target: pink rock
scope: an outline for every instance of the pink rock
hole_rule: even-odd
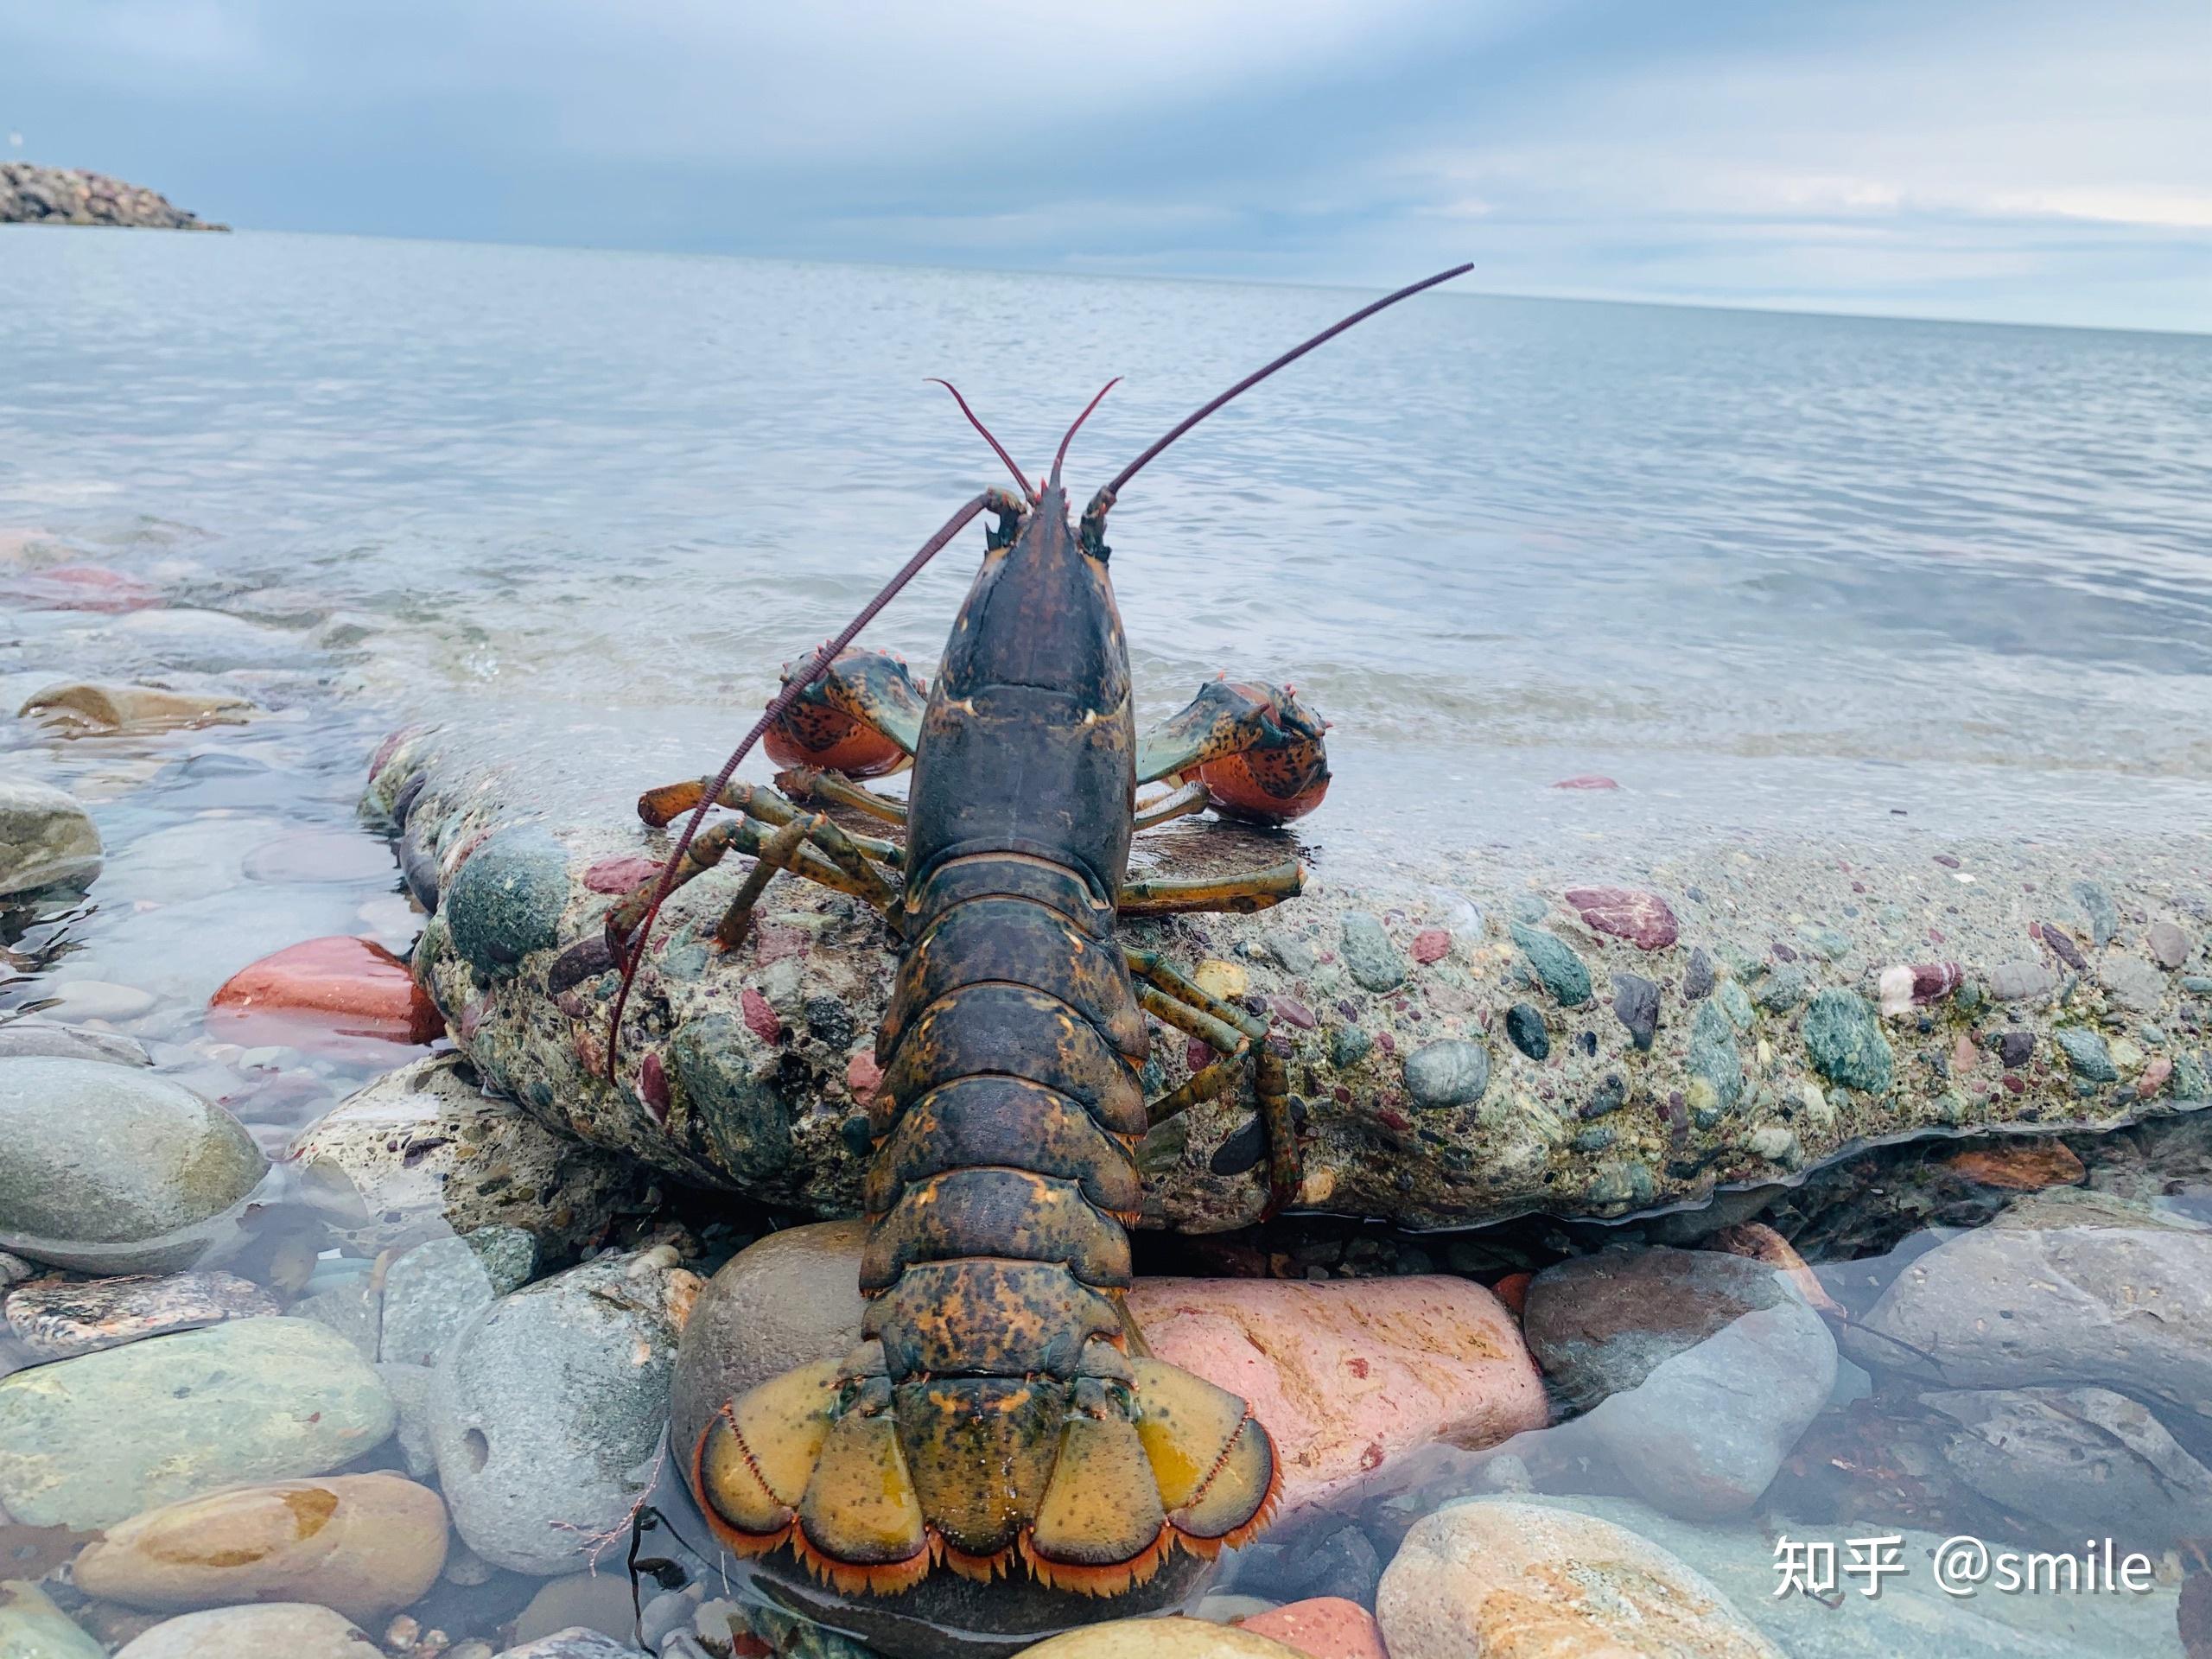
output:
[[[624,855],[601,860],[589,866],[584,873],[584,884],[589,891],[604,894],[627,894],[658,874],[663,861],[641,855]]]
[[[1389,1659],[1376,1618],[1356,1601],[1329,1596],[1290,1603],[1242,1620],[1239,1628],[1269,1637],[1313,1659]]]
[[[122,613],[159,606],[162,601],[155,590],[129,576],[104,567],[90,565],[56,566],[15,578],[0,594],[23,609]]]
[[[1227,1279],[1139,1279],[1127,1298],[1154,1354],[1243,1395],[1275,1437],[1283,1476],[1285,1516],[1327,1502],[1391,1461],[1438,1441],[1476,1450],[1548,1421],[1543,1384],[1515,1320],[1492,1293],[1455,1276],[1426,1276],[1317,1282]]]
[[[744,1021],[754,1035],[765,1042],[774,1043],[780,1037],[782,1029],[779,1019],[765,997],[756,989],[747,986],[741,993],[741,1007]]]
[[[1955,1075],[1972,1071],[1981,1058],[1980,1053],[1967,1033],[1961,1032],[1955,1039],[1950,1058],[1951,1068]]]
[[[2146,1100],[2156,1096],[2165,1086],[2171,1077],[2174,1066],[2172,1059],[2164,1054],[2153,1058],[2145,1067],[2135,1085],[2135,1091],[2139,1097]]]
[[[398,958],[372,941],[346,935],[306,941],[257,961],[239,971],[218,989],[211,1003],[208,1025],[231,1040],[289,1044],[305,1048],[345,1048],[353,1041],[410,1045],[427,1044],[443,1033],[443,1018]]]
[[[870,1104],[881,1084],[883,1075],[881,1068],[870,1053],[864,1051],[853,1054],[846,1069],[847,1085],[855,1104],[863,1108]]]
[[[1614,887],[1585,887],[1567,890],[1563,897],[1577,910],[1585,924],[1595,931],[1625,939],[1645,951],[1674,945],[1680,935],[1676,919],[1668,905],[1654,893]]]
[[[1426,964],[1439,961],[1449,952],[1452,938],[1447,930],[1430,927],[1417,933],[1412,942],[1411,953],[1416,962]]]
[[[1555,789],[1583,791],[1605,791],[1616,790],[1620,787],[1615,779],[1600,774],[1586,774],[1560,780],[1550,786]]]
[[[665,1122],[671,1098],[664,1066],[658,1052],[648,1052],[641,1061],[639,1077],[639,1093],[657,1122]]]

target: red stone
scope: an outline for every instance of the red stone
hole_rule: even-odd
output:
[[[1431,928],[1420,931],[1412,940],[1411,953],[1416,962],[1426,964],[1439,961],[1449,952],[1452,937],[1446,929]]]
[[[232,1040],[327,1049],[360,1041],[408,1045],[425,1045],[443,1033],[444,1019],[397,956],[372,941],[347,935],[305,941],[251,963],[219,988],[210,1005],[208,1026]]]
[[[1316,1017],[1311,1009],[1296,999],[1278,995],[1270,998],[1270,1006],[1278,1018],[1301,1029],[1314,1029],[1317,1024]]]
[[[2170,1057],[2162,1055],[2152,1058],[2135,1084],[2135,1091],[2139,1098],[2148,1099],[2154,1097],[2164,1088],[2173,1071],[2173,1062]]]
[[[855,1103],[864,1108],[871,1103],[881,1084],[883,1073],[872,1054],[863,1051],[852,1055],[846,1069],[846,1083]]]
[[[1494,1294],[1518,1318],[1522,1315],[1529,1287],[1534,1276],[1532,1273],[1522,1271],[1506,1275],[1491,1287]]]
[[[671,1094],[664,1068],[658,1053],[648,1052],[641,1062],[639,1077],[639,1093],[657,1122],[665,1122],[671,1102]]]
[[[584,884],[589,891],[604,894],[627,894],[657,875],[663,866],[663,861],[641,855],[624,855],[601,860],[589,866],[583,874]]]
[[[1599,774],[1586,774],[1559,780],[1550,786],[1555,789],[1581,791],[1608,791],[1619,789],[1620,785],[1613,779]]]
[[[1186,1040],[1185,1061],[1187,1069],[1194,1073],[1210,1063],[1213,1056],[1213,1050],[1204,1039],[1190,1036]]]
[[[22,609],[122,613],[161,605],[161,596],[153,589],[130,577],[104,567],[87,565],[59,566],[17,575],[0,589],[0,594]]]
[[[1564,898],[1580,915],[1585,924],[1598,931],[1624,939],[1643,950],[1650,950],[1673,945],[1680,937],[1677,920],[1663,899],[1650,892],[1612,887],[1589,887],[1567,890]]]
[[[747,986],[742,991],[741,1000],[741,1013],[745,1022],[754,1035],[765,1042],[774,1043],[780,1038],[782,1031],[779,1019],[765,997],[754,988]]]
[[[1279,1606],[1241,1621],[1240,1628],[1268,1637],[1311,1659],[1389,1659],[1376,1621],[1364,1607],[1345,1598],[1327,1597],[1302,1600]]]

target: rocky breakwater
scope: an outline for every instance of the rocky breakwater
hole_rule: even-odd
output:
[[[2212,885],[2181,846],[2088,852],[2010,842],[1919,843],[1902,834],[1878,855],[1847,858],[1823,846],[1516,866],[1503,875],[1471,854],[1412,874],[1317,859],[1304,897],[1252,917],[1207,915],[1132,923],[1128,931],[1270,1021],[1305,1127],[1304,1206],[1420,1227],[1476,1225],[1530,1211],[1609,1218],[1777,1182],[1872,1140],[2009,1125],[2110,1127],[2203,1104],[2212,1017]],[[735,858],[669,902],[627,1012],[617,1079],[607,1079],[607,1023],[618,976],[599,941],[607,908],[652,871],[670,842],[615,809],[563,814],[501,766],[437,732],[391,740],[374,760],[363,810],[397,836],[410,887],[435,911],[411,966],[486,1084],[555,1127],[683,1177],[823,1215],[852,1214],[868,1144],[864,1108],[878,1077],[871,1045],[893,965],[878,919],[849,899],[786,877],[770,886],[752,937],[734,954],[711,949],[712,926],[745,873]],[[1246,1098],[1205,1104],[1156,1128],[1141,1147],[1149,1223],[1203,1231],[1247,1224],[1261,1210],[1262,1146]],[[1281,856],[1293,843],[1200,823],[1169,840],[1178,861],[1243,867]],[[1163,1091],[1186,1077],[1193,1058],[1181,1036],[1156,1028],[1145,1082]]]
[[[225,232],[230,226],[207,221],[175,206],[152,190],[89,170],[11,162],[0,163],[0,224],[12,223],[111,226]]]

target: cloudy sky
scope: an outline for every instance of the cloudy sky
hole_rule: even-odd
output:
[[[739,0],[37,0],[0,9],[2,156],[95,167],[155,186],[190,208],[249,227],[1046,269],[1386,284],[1465,257],[1491,291],[2212,330],[2212,0],[939,0],[918,4]]]

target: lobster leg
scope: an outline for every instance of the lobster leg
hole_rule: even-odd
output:
[[[889,824],[903,825],[907,818],[906,803],[867,789],[842,772],[815,766],[791,766],[778,774],[777,785],[797,799],[849,807]]]
[[[1140,830],[1157,826],[1179,817],[1195,814],[1205,810],[1210,801],[1207,791],[1203,783],[1192,782],[1176,788],[1148,803],[1140,803],[1135,813],[1132,828]]]
[[[1123,918],[1205,911],[1249,913],[1270,907],[1302,892],[1305,872],[1302,863],[1294,858],[1261,870],[1236,874],[1189,877],[1145,877],[1126,881],[1118,894],[1117,910]]]
[[[1288,1096],[1287,1071],[1281,1057],[1267,1044],[1268,1021],[1210,994],[1166,963],[1159,953],[1125,945],[1123,957],[1139,982],[1139,1004],[1167,1024],[1207,1043],[1221,1058],[1194,1073],[1180,1087],[1147,1106],[1148,1118],[1155,1124],[1232,1087],[1241,1069],[1249,1062],[1265,1143],[1268,1197],[1262,1219],[1269,1219],[1294,1202],[1303,1174],[1295,1118]]]

